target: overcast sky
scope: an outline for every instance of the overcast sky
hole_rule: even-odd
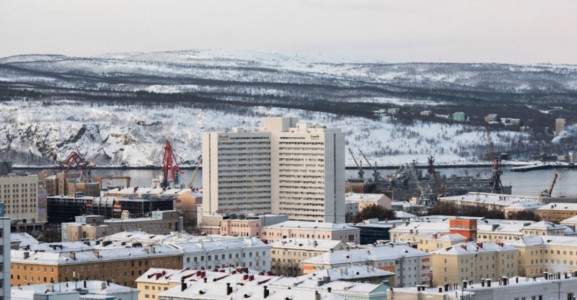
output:
[[[577,0],[334,0],[102,0],[0,0],[0,56],[35,53],[52,53],[84,56],[115,52],[154,51],[213,48],[229,50],[254,50],[270,52],[323,54],[332,57],[367,59],[389,62],[490,62],[513,63],[554,63],[577,64]]]

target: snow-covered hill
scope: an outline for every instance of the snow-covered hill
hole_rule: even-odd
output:
[[[552,126],[555,115],[551,111],[565,110],[570,116],[577,101],[577,66],[563,65],[447,64],[410,63],[395,64],[361,61],[354,62],[317,57],[249,52],[229,52],[217,50],[191,50],[154,53],[124,53],[103,55],[98,57],[71,57],[60,55],[25,55],[0,58],[0,160],[12,160],[18,165],[50,165],[66,156],[70,151],[77,150],[86,155],[88,159],[100,166],[137,166],[160,165],[163,140],[170,139],[183,165],[193,165],[200,151],[200,136],[202,131],[220,131],[235,127],[256,128],[262,116],[293,115],[302,120],[341,128],[346,133],[348,148],[362,150],[381,165],[394,165],[415,159],[424,163],[428,155],[434,155],[438,163],[473,162],[487,152],[483,127],[440,121],[410,120],[424,109],[438,109],[441,115],[463,110],[479,122],[487,113],[499,113],[501,117],[518,118],[542,127]],[[515,131],[502,130],[492,134],[497,149],[523,149],[528,141],[528,134]],[[394,120],[381,113],[392,107],[400,107],[409,114]],[[347,164],[352,165],[352,160],[347,155]],[[514,105],[508,112],[505,105]]]
[[[78,151],[99,166],[139,166],[160,165],[163,143],[167,139],[172,143],[181,165],[192,166],[200,153],[201,133],[205,131],[221,131],[236,127],[251,129],[258,127],[262,116],[293,115],[304,121],[325,124],[330,127],[340,127],[346,134],[347,146],[355,152],[360,149],[381,165],[396,165],[416,160],[425,164],[427,156],[434,154],[438,163],[475,162],[477,153],[462,151],[463,148],[485,147],[484,133],[469,126],[415,122],[413,126],[406,126],[395,122],[387,116],[374,120],[358,117],[344,117],[326,113],[277,108],[255,107],[240,115],[236,113],[177,106],[128,106],[89,104],[79,101],[62,100],[52,102],[48,105],[39,101],[12,101],[0,102],[0,119],[5,120],[0,130],[0,160],[10,159],[19,165],[50,165],[55,161],[63,160],[71,151]],[[501,132],[493,138],[498,142],[500,138],[521,136],[517,132]],[[347,165],[353,165],[352,159],[347,154]]]

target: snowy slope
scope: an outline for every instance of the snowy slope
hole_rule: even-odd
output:
[[[205,131],[223,131],[233,127],[256,128],[262,116],[289,115],[295,116],[303,121],[324,124],[330,127],[340,127],[346,135],[347,146],[356,152],[360,149],[381,165],[397,165],[415,159],[424,164],[428,155],[435,155],[437,163],[475,161],[476,152],[464,157],[458,154],[462,145],[484,147],[485,141],[483,131],[467,131],[467,126],[416,122],[413,126],[403,126],[386,117],[379,120],[368,120],[364,118],[343,118],[332,114],[286,109],[255,107],[248,113],[240,115],[234,113],[185,107],[160,107],[101,105],[88,104],[78,101],[53,101],[48,105],[35,101],[14,101],[0,102],[0,119],[8,121],[0,129],[0,160],[10,158],[20,165],[49,165],[66,157],[70,151],[78,151],[99,166],[139,166],[160,165],[163,143],[167,139],[172,143],[181,164],[191,166],[200,153],[201,133]],[[499,135],[516,136],[520,133],[504,132]],[[347,155],[347,165],[353,165],[352,159]],[[497,134],[494,138],[498,144]]]

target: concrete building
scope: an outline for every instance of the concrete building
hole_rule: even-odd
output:
[[[368,266],[395,273],[395,286],[414,286],[422,284],[430,284],[431,277],[430,262],[430,254],[405,245],[385,245],[367,249],[358,249],[342,251],[335,251],[311,258],[307,259],[302,262],[303,274],[313,273],[320,270],[350,266]]]
[[[419,234],[408,234],[402,235],[397,237],[396,241],[401,242],[405,242],[417,245],[417,249],[425,252],[430,253],[443,248],[448,248],[454,245],[466,242],[467,238],[459,234],[441,233],[423,233]]]
[[[145,247],[137,243],[117,243],[96,241],[98,242],[76,242],[45,244],[41,244],[24,249],[11,251],[11,273],[13,286],[22,285],[69,281],[74,280],[111,280],[126,286],[134,286],[134,280],[151,267],[182,268],[182,252],[170,246],[160,245],[153,245]]]
[[[361,212],[365,207],[373,205],[377,205],[389,210],[391,209],[392,200],[384,194],[374,194],[356,193],[350,192],[345,194],[346,209],[346,213],[350,214],[354,216]]]
[[[261,235],[262,227],[284,222],[288,220],[288,216],[280,215],[261,215],[254,217],[248,217],[244,215],[234,215],[233,213],[232,217],[236,216],[238,218],[230,218],[229,216],[219,215],[211,215],[202,217],[202,222],[200,225],[201,231],[206,234],[229,236],[239,236],[250,237],[254,236],[258,237]]]
[[[139,291],[137,289],[123,286],[107,281],[87,280],[85,281],[71,281],[58,283],[40,284],[20,286],[12,287],[11,292],[12,300],[36,300],[40,299],[61,300],[92,300],[99,299],[103,300],[107,299],[122,300],[138,300]]]
[[[11,235],[10,231],[11,227],[10,219],[0,214],[0,258],[1,262],[0,269],[0,295],[3,295],[4,300],[10,300],[10,296],[11,276],[10,268],[11,260]]]
[[[341,241],[329,240],[303,239],[294,239],[288,238],[276,242],[272,244],[271,253],[271,270],[276,274],[288,276],[295,276],[302,275],[302,270],[300,265],[303,260],[330,252],[342,250],[347,250],[349,247]]]
[[[298,277],[280,277],[269,274],[255,272],[249,269],[222,268],[213,270],[191,270],[151,269],[136,280],[140,291],[139,300],[154,299],[198,299],[273,299],[277,300],[294,299],[344,299],[367,300],[385,300],[387,285],[379,283],[389,277],[392,273],[364,267],[354,267],[350,268],[329,270]],[[378,282],[377,284],[365,282]]]
[[[243,212],[257,214],[265,214],[269,213],[287,215],[292,220],[313,221],[343,223],[345,219],[344,183],[344,134],[339,130],[303,123],[297,123],[295,118],[263,118],[263,127],[252,133],[238,127],[227,133],[203,133],[203,215],[227,212]]]
[[[182,260],[182,266],[195,269],[203,268],[208,269],[225,266],[244,267],[250,268],[254,270],[266,272],[270,270],[270,250],[271,246],[264,243],[257,238],[213,236],[194,236],[184,233],[172,233],[169,235],[157,235],[140,232],[122,232],[105,237],[103,240],[123,243],[135,243],[143,245],[166,245],[183,253]]]
[[[38,175],[9,173],[0,177],[0,202],[4,203],[4,209],[5,215],[11,219],[13,223],[20,223],[20,226],[30,226],[39,223],[38,206]],[[41,224],[39,224],[40,228],[36,228],[41,230]]]
[[[561,132],[565,130],[566,123],[566,119],[562,118],[557,118],[555,121],[555,136],[558,136]]]
[[[392,289],[388,291],[387,299],[392,300],[419,300],[423,299],[432,300],[520,300],[548,300],[546,299],[570,300],[574,299],[577,294],[577,277],[568,276],[566,279],[563,274],[561,277],[555,278],[535,277],[537,278],[517,277],[488,280],[478,283],[471,284],[467,283],[452,285],[441,286],[437,288],[416,287]]]
[[[506,244],[514,247],[520,250],[520,259],[518,274],[522,276],[541,276],[545,271],[551,274],[559,272],[573,272],[577,271],[577,238],[573,237],[555,236],[528,236],[517,240],[507,241]]]
[[[536,210],[537,215],[542,219],[552,222],[559,222],[577,215],[577,203],[550,203],[541,207]]]
[[[132,231],[139,230],[153,234],[168,234],[173,231],[179,231],[179,213],[174,210],[169,211],[155,211],[151,212],[151,217],[143,218],[110,219],[106,220],[104,216],[90,215],[76,216],[76,222],[70,223],[62,223],[62,242],[85,240],[83,239],[94,240],[112,234],[124,231]]]
[[[466,195],[450,196],[440,197],[439,200],[442,203],[452,204],[458,206],[471,206],[475,207],[482,206],[491,209],[496,209],[505,211],[506,208],[512,205],[517,205],[521,203],[528,205],[543,205],[538,197],[521,196],[487,193],[481,193],[471,192]]]
[[[315,222],[289,221],[284,222],[268,226],[262,228],[260,237],[264,242],[271,243],[288,238],[298,238],[324,240],[336,240],[348,243],[353,243],[358,244],[360,240],[360,232],[359,228],[346,224],[323,223]]]
[[[440,249],[431,253],[431,261],[433,273],[432,286],[437,286],[456,283],[460,283],[466,281],[481,282],[481,279],[494,278],[498,279],[504,276],[509,277],[513,276],[517,274],[519,251],[517,248],[499,243],[468,242],[470,243],[463,243]]]

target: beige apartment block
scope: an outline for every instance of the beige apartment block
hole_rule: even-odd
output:
[[[439,233],[430,234],[424,233],[426,234],[407,234],[396,237],[396,241],[401,242],[406,242],[417,246],[417,249],[428,253],[433,252],[442,248],[447,248],[453,245],[466,242],[467,240],[465,237],[459,234]]]
[[[499,243],[468,242],[455,245],[431,253],[431,261],[433,273],[432,284],[434,286],[449,284],[459,284],[465,281],[481,282],[482,279],[492,278],[493,279],[499,279],[504,276],[510,277],[517,275],[519,251],[517,248]]]
[[[577,216],[577,203],[550,203],[544,206],[543,206],[536,210],[537,214],[541,219],[546,220],[552,222],[558,222],[572,217]]]
[[[302,274],[301,266],[300,265],[303,260],[329,252],[341,250],[345,250],[349,248],[346,244],[340,241],[328,240],[302,239],[283,239],[272,244],[271,253],[271,271],[278,275],[291,276],[297,276]]]
[[[104,220],[104,216],[90,215],[76,217],[76,222],[62,224],[62,242],[66,241],[93,240],[112,234],[125,231],[143,231],[152,234],[168,234],[178,228],[179,214],[177,211],[153,211],[151,217],[141,218],[113,219]]]
[[[203,215],[226,213],[278,214],[287,215],[292,220],[343,223],[345,218],[344,184],[345,180],[344,155],[344,134],[338,129],[327,128],[323,126],[314,126],[308,123],[299,123],[293,118],[264,118],[262,127],[255,131],[250,131],[240,128],[234,128],[229,132],[221,132],[203,133]]]
[[[507,242],[507,244],[519,249],[520,253],[520,260],[518,273],[522,276],[541,276],[546,272],[551,274],[561,272],[573,272],[577,271],[577,237],[553,236],[530,236],[516,240]]]
[[[272,243],[284,239],[291,238],[315,239],[320,240],[335,240],[347,243],[353,243],[358,244],[360,240],[360,229],[356,227],[346,224],[323,223],[317,222],[288,221],[268,226],[262,227],[260,238],[265,242]]]
[[[354,216],[363,211],[365,207],[373,205],[377,205],[386,209],[391,209],[392,200],[384,194],[377,194],[357,193],[349,192],[345,194],[346,209],[346,213],[349,213]]]
[[[13,221],[24,221],[27,223],[37,223],[39,218],[38,211],[38,175],[25,175],[10,173],[0,177],[0,202],[4,203],[5,207],[5,215]]]

